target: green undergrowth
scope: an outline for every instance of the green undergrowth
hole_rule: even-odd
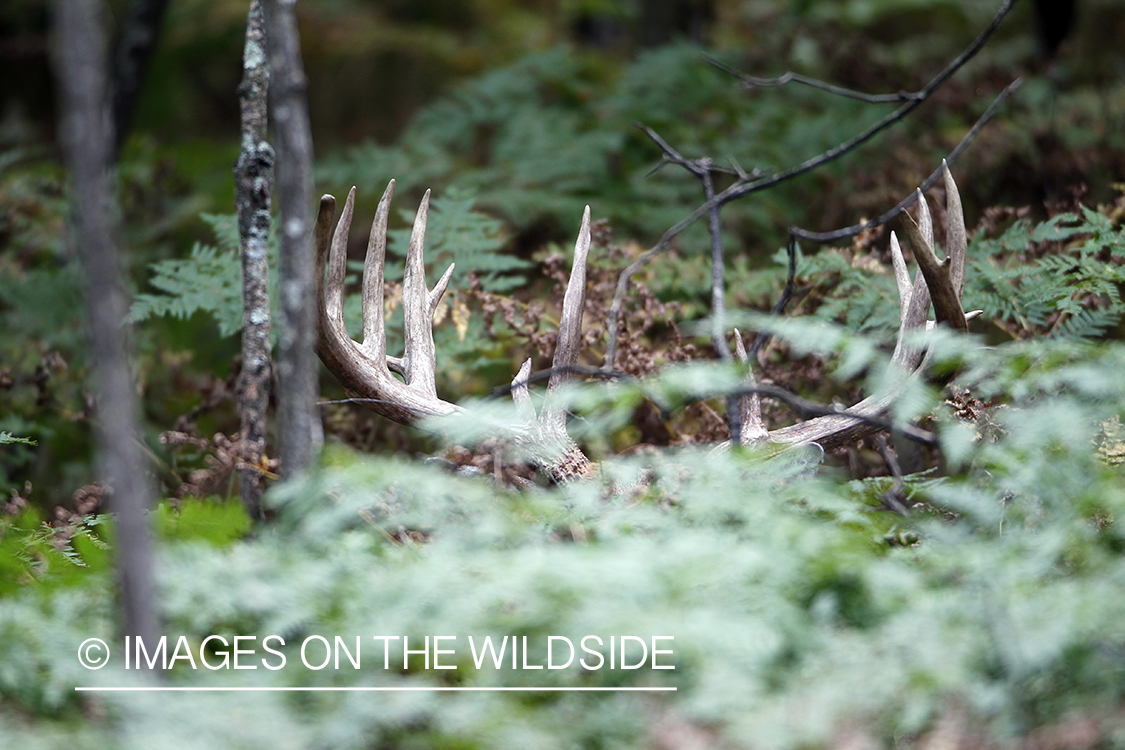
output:
[[[275,487],[266,500],[273,519],[250,533],[239,509],[212,501],[191,501],[153,513],[161,537],[157,574],[168,653],[185,638],[166,684],[187,687],[676,687],[676,692],[456,693],[74,693],[73,686],[142,685],[117,655],[106,669],[88,672],[75,661],[79,642],[94,636],[121,648],[112,623],[113,583],[102,556],[79,548],[0,593],[0,726],[20,747],[549,747],[646,745],[668,721],[735,747],[827,747],[857,728],[887,746],[923,737],[952,714],[995,742],[1013,742],[1077,716],[1096,725],[1105,746],[1117,746],[1123,690],[1125,541],[1116,516],[1125,510],[1125,476],[1110,456],[1119,451],[1125,347],[1039,339],[983,348],[979,339],[936,332],[928,337],[939,370],[957,365],[956,385],[982,404],[974,418],[922,385],[897,418],[928,412],[945,460],[942,467],[901,479],[848,480],[808,448],[781,451],[689,449],[608,461],[603,472],[630,490],[610,495],[599,482],[522,492],[496,486],[488,476],[458,477],[430,463],[330,449],[311,476]],[[467,638],[528,637],[528,664],[544,664],[549,635],[580,642],[586,636],[672,636],[661,659],[674,669],[528,669],[474,664]],[[731,386],[737,373],[692,365],[646,381],[575,390],[570,407],[594,422],[607,402],[655,395],[671,404]],[[776,332],[836,363],[839,378],[866,374],[872,388],[886,387],[885,356],[866,338],[820,320],[777,321]],[[385,659],[377,636],[408,636],[412,648],[435,636],[449,636],[443,669]],[[205,669],[199,650],[207,635],[244,636],[255,670]],[[6,522],[0,548],[23,557],[47,543],[26,519]],[[316,636],[361,644],[362,663],[314,668],[325,653]],[[511,417],[499,403],[482,402],[450,434],[468,440],[464,426]],[[319,650],[306,666],[299,647],[310,639]],[[886,510],[888,492],[895,492],[906,516]],[[276,635],[277,657],[261,648],[267,635]],[[205,656],[215,665],[223,656],[213,641]]]

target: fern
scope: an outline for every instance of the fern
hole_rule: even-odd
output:
[[[513,272],[528,268],[533,265],[528,261],[499,252],[506,242],[507,238],[502,222],[473,210],[475,199],[473,191],[454,187],[445,192],[443,196],[432,198],[427,227],[425,257],[427,266],[439,273],[450,263],[456,263],[458,276],[474,273],[480,277],[482,287],[488,291],[503,292],[524,284],[526,278]],[[391,252],[404,260],[409,247],[410,229],[388,230],[388,245]],[[400,279],[403,273],[403,263],[387,267],[387,278]],[[400,215],[409,223],[415,215],[408,209],[400,209]]]
[[[185,319],[200,311],[210,315],[217,321],[221,337],[231,336],[241,331],[243,322],[241,271],[237,217],[233,215],[202,215],[203,219],[214,232],[218,247],[195,243],[188,258],[159,261],[151,265],[149,282],[159,293],[137,295],[130,310],[130,318],[136,322],[163,315]],[[268,250],[270,268],[276,268],[277,256],[276,231],[271,231]],[[270,274],[270,303],[277,300],[275,275]]]
[[[996,238],[977,234],[970,243],[964,296],[966,309],[981,309],[985,318],[1015,337],[1046,335],[1063,338],[1092,339],[1101,337],[1118,324],[1125,310],[1119,286],[1125,279],[1125,231],[1115,230],[1110,218],[1086,207],[1081,214],[1061,214],[1032,228],[1024,219],[1015,222]],[[871,256],[852,256],[848,253],[823,251],[813,256],[799,256],[800,281],[810,286],[809,294],[820,318],[839,321],[854,331],[876,331],[896,328],[898,303],[889,265]],[[773,260],[781,266],[787,263],[786,251],[778,251]]]
[[[223,337],[241,332],[243,319],[237,221],[235,215],[207,215],[203,217],[214,233],[217,245],[195,244],[188,258],[167,260],[151,264],[149,284],[159,291],[136,296],[129,314],[134,322],[165,315],[185,319],[198,312],[213,316]],[[454,188],[431,201],[426,240],[426,261],[428,269],[442,269],[451,262],[456,263],[458,276],[477,273],[485,290],[502,293],[526,282],[518,272],[533,265],[528,261],[500,253],[508,238],[501,222],[473,209],[475,200],[470,190]],[[488,343],[479,336],[448,335],[440,326],[435,333],[443,348],[441,361],[464,367],[486,366],[491,362],[480,358]],[[360,334],[361,295],[353,292],[345,296],[345,317],[354,336]],[[409,244],[410,229],[388,231],[390,254],[404,258]],[[402,344],[401,313],[387,323],[388,346],[393,350]],[[389,262],[385,276],[391,281],[402,278],[404,262]],[[276,268],[277,247],[275,230],[269,243],[270,269]],[[271,274],[271,303],[277,303],[276,274]],[[413,219],[412,211],[404,209],[400,212],[407,223]],[[359,289],[355,273],[347,279],[352,289]],[[353,272],[362,269],[362,263],[350,263]],[[479,322],[469,328],[479,333]],[[276,327],[270,333],[276,339]]]
[[[1025,222],[1017,222],[998,239],[975,238],[969,249],[970,260],[965,292],[966,305],[980,307],[988,317],[1011,324],[1021,335],[1044,334],[1060,337],[1086,339],[1097,338],[1116,325],[1125,310],[1118,285],[1125,280],[1121,263],[1125,258],[1125,239],[1122,232],[1115,231],[1109,218],[1089,208],[1083,208],[1082,216],[1068,213],[1057,216],[1029,231]],[[1033,245],[1060,243],[1057,249],[1048,246],[1041,256],[1026,257]]]
[[[248,663],[256,664],[268,633],[288,659],[283,669],[240,672],[173,665],[168,682],[180,687],[446,688],[671,686],[677,691],[645,697],[614,693],[531,696],[509,693],[386,693],[374,711],[363,698],[293,700],[235,693],[213,698],[196,693],[102,694],[106,715],[87,721],[77,685],[132,685],[113,631],[113,578],[91,544],[75,550],[89,567],[61,563],[26,575],[25,539],[44,545],[33,524],[0,537],[0,551],[15,551],[22,566],[0,605],[0,718],[14,746],[60,745],[113,746],[239,746],[251,732],[257,744],[336,747],[363,742],[416,747],[596,747],[609,736],[617,747],[639,747],[651,741],[653,710],[723,747],[834,748],[842,726],[856,725],[879,746],[939,734],[954,718],[985,741],[1018,746],[1078,717],[1091,717],[1087,737],[1120,729],[1123,558],[1121,469],[1109,465],[1119,450],[1119,412],[1125,400],[1125,347],[1039,340],[960,348],[964,383],[1007,404],[970,424],[939,408],[933,427],[949,460],[941,475],[907,475],[900,484],[909,516],[880,511],[891,478],[844,481],[806,447],[776,455],[691,449],[605,462],[604,470],[617,479],[647,471],[654,484],[627,498],[606,496],[596,483],[508,494],[487,479],[453,476],[421,462],[327,450],[322,466],[270,493],[273,523],[247,538],[238,505],[162,508],[154,514],[162,531],[160,615],[170,634],[185,635],[194,654],[207,635],[242,636]],[[533,650],[550,636],[626,634],[674,636],[675,670],[474,668],[465,636],[526,636]],[[408,636],[412,645],[433,634],[455,635],[454,670],[388,668],[371,635]],[[301,664],[301,643],[313,636],[363,639],[361,668],[315,669]],[[780,324],[798,347],[842,355],[861,338],[809,321]],[[93,676],[74,661],[78,645],[91,636],[106,638],[115,651],[108,667]],[[666,395],[684,399],[714,379],[701,369],[661,375]],[[595,387],[598,415],[635,386]],[[482,423],[500,411],[477,404],[464,421]],[[944,358],[959,338],[938,333],[935,357]],[[712,367],[726,386],[739,383],[737,373]],[[163,720],[188,707],[191,723]],[[998,427],[986,437],[977,431],[988,418]]]

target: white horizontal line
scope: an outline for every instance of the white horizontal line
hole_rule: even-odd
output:
[[[676,691],[677,687],[457,687],[453,686],[417,687],[184,687],[162,686],[100,687],[87,687],[77,686],[74,691],[89,692],[665,692]]]

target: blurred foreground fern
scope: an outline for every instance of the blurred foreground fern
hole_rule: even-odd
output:
[[[806,450],[775,455],[690,450],[609,461],[606,470],[619,477],[648,470],[656,480],[638,496],[606,498],[595,483],[524,492],[502,489],[485,478],[459,478],[426,463],[331,450],[311,477],[277,486],[268,498],[276,520],[241,542],[224,535],[166,542],[159,567],[165,632],[197,649],[209,634],[284,638],[287,667],[277,671],[192,670],[181,660],[167,678],[175,686],[425,687],[430,686],[677,687],[676,693],[398,693],[295,696],[284,694],[76,694],[72,686],[136,684],[119,659],[95,673],[78,667],[74,649],[87,636],[110,638],[112,583],[107,570],[87,570],[84,587],[21,586],[4,594],[0,613],[0,727],[20,747],[50,747],[62,736],[70,746],[167,747],[263,746],[507,748],[659,744],[671,725],[725,747],[832,748],[856,731],[886,747],[928,742],[952,722],[983,741],[1035,748],[1034,738],[1080,719],[1107,748],[1124,729],[1119,706],[1125,691],[1125,600],[1117,594],[1125,577],[1125,538],[1118,518],[1125,510],[1125,473],[1106,459],[1107,427],[1125,413],[1125,346],[1049,340],[1013,341],[992,348],[940,331],[929,334],[936,366],[959,365],[956,387],[979,400],[975,416],[930,390],[914,408],[932,410],[946,468],[903,478],[904,516],[882,509],[889,478],[848,482]],[[549,634],[579,639],[585,635],[672,635],[674,671],[477,668],[469,657],[467,637],[527,636],[541,646]],[[581,389],[570,404],[596,431],[606,403],[634,398],[634,388],[673,400],[697,396],[694,384],[725,381],[671,371],[652,380]],[[409,636],[412,645],[436,634],[457,636],[451,670],[386,668],[371,635]],[[794,323],[781,326],[795,345],[847,364],[859,346],[873,365],[879,348],[857,336]],[[310,635],[363,640],[363,668],[311,669],[301,664],[298,645]],[[470,405],[470,422],[501,418],[506,404]],[[96,704],[105,719],[78,721]],[[546,658],[533,648],[532,665]]]

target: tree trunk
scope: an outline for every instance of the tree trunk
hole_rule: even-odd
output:
[[[264,0],[272,84],[270,92],[277,149],[277,184],[280,205],[281,235],[279,272],[280,314],[278,381],[279,450],[283,475],[292,476],[307,470],[323,439],[322,427],[316,405],[318,391],[316,361],[314,356],[315,332],[314,260],[312,245],[312,145],[306,98],[307,83],[302,65],[294,8],[296,0]]]
[[[169,0],[133,0],[126,17],[114,61],[113,78],[114,159],[120,150],[131,129],[138,99],[156,45],[167,6]]]
[[[242,122],[241,151],[235,166],[236,192],[242,266],[243,309],[242,368],[238,394],[244,457],[247,462],[260,467],[265,457],[265,436],[270,374],[270,319],[268,243],[270,229],[273,151],[266,138],[269,71],[264,21],[260,0],[252,0],[248,16],[243,63],[243,77],[239,90]],[[245,468],[240,473],[240,492],[242,501],[251,517],[259,521],[263,475],[259,468]]]
[[[136,393],[127,358],[126,330],[122,324],[127,312],[112,229],[114,187],[110,172],[113,138],[108,99],[106,51],[102,0],[55,0],[54,9],[57,33],[56,76],[60,93],[60,133],[74,185],[76,242],[83,273],[85,298],[92,343],[99,471],[112,487],[108,505],[116,517],[116,559],[120,581],[125,633],[154,643],[158,628],[154,599],[152,540],[146,512],[153,494],[147,476],[139,436]]]

